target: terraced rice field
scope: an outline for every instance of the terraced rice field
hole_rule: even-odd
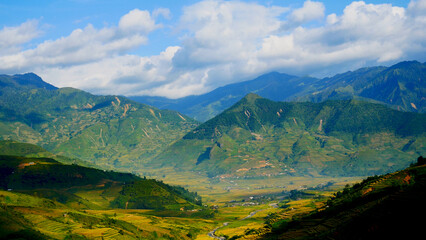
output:
[[[40,215],[30,214],[24,215],[24,217],[31,222],[36,226],[36,229],[45,234],[59,239],[61,238],[65,238],[65,237],[70,229],[72,229],[72,226],[57,221],[51,220],[44,216]]]

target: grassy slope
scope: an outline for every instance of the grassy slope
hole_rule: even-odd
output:
[[[200,210],[201,198],[180,187],[171,186],[152,179],[142,179],[127,173],[119,173],[72,165],[64,165],[52,159],[46,158],[26,157],[6,155],[0,155],[0,184],[2,189],[10,189],[11,191],[0,190],[0,239],[90,239],[103,237],[105,239],[132,239],[136,238],[153,239],[174,237],[181,239],[189,239],[197,235],[201,231],[207,231],[213,223],[202,218],[212,215],[209,210]],[[35,145],[4,141],[0,146],[3,153],[23,155],[29,155],[41,153],[48,154],[45,150]],[[135,208],[157,209],[150,212],[146,210],[129,210]],[[120,205],[122,198],[131,203]],[[128,210],[111,209],[112,207],[128,208]],[[168,218],[155,217],[162,214]],[[128,191],[133,186],[140,187]]]
[[[251,94],[226,111],[196,128],[170,147],[152,162],[152,166],[160,168],[172,165],[179,170],[192,170],[205,172],[211,177],[217,176],[228,177],[236,176],[245,177],[284,175],[308,175],[312,176],[327,175],[353,176],[370,175],[393,171],[406,167],[415,156],[425,151],[425,114],[420,114],[399,112],[377,104],[355,101],[329,101],[322,103],[292,103],[274,102]]]
[[[424,190],[426,185],[426,165],[421,165],[408,168],[404,170],[377,177],[369,177],[362,182],[346,188],[336,194],[319,210],[304,216],[293,217],[293,220],[277,217],[270,226],[273,232],[262,237],[264,239],[380,239],[388,239],[402,238],[407,239],[418,237],[422,230],[421,219],[426,212],[426,208],[424,204],[426,197]]]
[[[142,179],[132,174],[98,170],[98,169],[82,167],[77,165],[64,165],[52,159],[46,158],[31,158],[0,155],[0,187],[3,189],[12,189],[23,193],[34,194],[58,201],[69,206],[80,209],[108,209],[110,206],[122,208],[165,209],[177,210],[181,208],[198,208],[196,204],[201,205],[201,200],[195,193],[191,193],[182,188],[170,186],[152,179]],[[133,186],[139,187],[128,190]],[[125,202],[130,202],[129,207]]]
[[[48,151],[37,145],[32,144],[28,143],[24,143],[8,140],[0,140],[0,151],[1,155],[6,155],[19,156],[31,158],[51,158],[56,160],[59,162],[66,164],[77,164],[81,166],[90,167],[95,167],[95,165],[90,163],[89,162],[74,158],[70,158],[59,155],[56,155]]]
[[[160,217],[154,216],[156,212],[145,210],[126,210],[122,209],[106,210],[80,210],[67,206],[61,204],[55,201],[20,193],[4,191],[0,190],[0,239],[141,239],[191,239],[201,232],[207,231],[214,226],[214,223],[210,220],[191,215],[191,212],[184,212],[188,214],[180,217],[167,216],[169,217]]]

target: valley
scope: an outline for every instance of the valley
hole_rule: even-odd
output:
[[[353,223],[363,229],[379,226],[377,234],[381,233],[383,219],[363,225],[362,220],[377,211],[382,216],[388,216],[382,208],[393,207],[401,217],[413,217],[412,212],[406,214],[396,209],[394,201],[424,210],[413,197],[424,188],[424,156],[426,149],[426,118],[423,101],[424,81],[417,81],[425,76],[424,62],[401,62],[391,67],[376,67],[357,70],[322,79],[299,77],[274,72],[249,81],[222,87],[204,95],[177,100],[151,99],[159,108],[134,101],[122,96],[101,96],[71,88],[58,88],[45,82],[35,74],[0,75],[0,239],[282,239],[326,239],[332,236],[348,236],[353,230],[348,227]],[[354,217],[353,221],[343,216],[344,212]]]

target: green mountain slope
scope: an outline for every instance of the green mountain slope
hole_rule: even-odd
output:
[[[17,81],[15,76],[0,75],[0,82],[5,82],[9,84],[2,84],[0,90],[0,139],[11,140],[36,144],[56,154],[92,162],[101,167],[127,170],[131,167],[140,166],[144,160],[153,157],[174,141],[196,126],[197,122],[176,112],[165,110],[161,110],[142,104],[137,103],[120,96],[97,96],[76,89],[47,87],[42,81],[31,85]],[[33,73],[28,75],[34,77]]]
[[[191,193],[180,187],[174,187],[152,179],[141,178],[128,173],[119,173],[111,171],[106,171],[74,165],[66,165],[49,158],[30,158],[14,156],[0,155],[0,188],[6,190],[7,189],[23,193],[50,198],[72,207],[98,209],[106,209],[110,207],[114,207],[134,209],[165,209],[178,210],[183,207],[193,209],[197,204],[201,206],[201,200],[196,193]]]
[[[249,93],[255,93],[263,97],[276,101],[308,101],[319,102],[334,99],[357,99],[386,104],[402,111],[422,112],[426,111],[426,64],[415,61],[398,63],[390,67],[370,67],[335,75],[335,76],[321,79],[292,76],[275,72],[266,74],[252,80],[224,86],[205,94],[177,99],[170,99],[158,97],[134,96],[130,98],[136,101],[152,105],[162,109],[173,109],[193,117],[198,120],[203,121],[210,119],[234,104]]]
[[[277,175],[308,175],[312,176],[327,175],[350,176],[371,175],[405,168],[415,156],[425,151],[426,116],[422,114],[395,111],[384,106],[355,100],[339,101],[329,101],[321,103],[296,103],[274,102],[260,97],[254,94],[249,94],[235,105],[212,119],[197,127],[167,149],[152,162],[150,166],[159,168],[172,165],[178,170],[191,170],[205,172],[211,177],[257,177]]]
[[[426,207],[424,203],[426,199],[425,189],[426,185],[426,165],[418,165],[396,172],[381,176],[370,177],[361,182],[346,188],[342,191],[337,193],[332,199],[328,200],[325,206],[317,211],[308,215],[295,217],[291,219],[278,215],[268,221],[272,232],[260,238],[263,239],[416,239],[423,233],[422,222],[421,218],[426,214]]]
[[[48,151],[37,145],[27,143],[23,143],[9,140],[0,140],[0,155],[8,155],[26,157],[47,158],[51,158],[59,162],[67,164],[77,164],[81,166],[90,167],[95,167],[95,165],[90,163],[89,162],[74,158],[70,158],[59,155],[56,155]]]
[[[188,216],[199,211],[201,207],[201,198],[195,193],[190,192],[181,187],[168,185],[153,179],[141,178],[132,174],[101,170],[74,165],[66,165],[49,158],[41,158],[0,155],[0,239],[95,239],[99,238],[112,239],[129,239],[137,238],[156,239],[158,235],[149,236],[162,228],[155,227],[152,231],[149,224],[143,231],[135,219],[142,219],[147,224],[147,216],[140,216],[140,209],[150,209],[151,214],[158,213]],[[20,154],[40,152],[41,148],[28,144],[20,144],[7,142],[1,150],[8,149]],[[174,232],[174,236],[186,235],[180,232]],[[117,214],[123,216],[123,220],[117,218]],[[115,208],[120,208],[128,210],[119,210]]]

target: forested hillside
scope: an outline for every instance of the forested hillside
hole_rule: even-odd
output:
[[[177,170],[191,170],[204,171],[211,177],[227,177],[238,176],[249,177],[279,175],[297,175],[318,176],[322,175],[353,176],[371,175],[394,171],[408,166],[414,157],[425,151],[426,116],[423,114],[395,111],[383,105],[353,100],[328,101],[321,103],[297,103],[274,102],[260,97],[254,94],[250,94],[227,110],[188,133],[179,141],[175,143],[151,163],[159,168],[173,164]]]

